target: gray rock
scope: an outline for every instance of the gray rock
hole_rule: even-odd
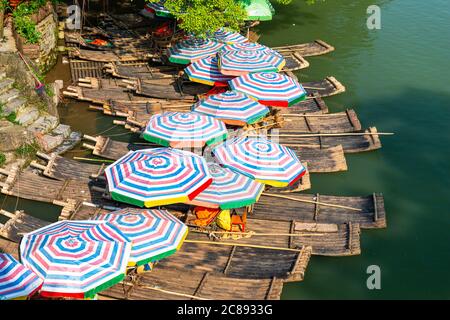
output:
[[[77,144],[81,142],[82,136],[83,135],[79,132],[72,132],[69,137],[64,140],[63,143],[53,150],[53,152],[59,155],[60,155],[74,148]]]
[[[30,125],[32,123],[39,117],[39,112],[36,108],[32,107],[29,107],[19,111],[16,116],[16,121],[20,124],[24,126]]]
[[[71,133],[71,129],[69,125],[61,124],[59,124],[52,132],[52,134],[57,135],[61,135],[65,138],[67,138],[69,137]]]
[[[13,151],[21,146],[26,143],[31,143],[34,139],[34,135],[21,126],[12,124],[9,122],[4,120],[0,120],[0,151]]]
[[[7,102],[19,97],[20,95],[20,91],[16,89],[11,89],[5,92],[0,95],[0,103],[4,104],[7,103]]]
[[[0,80],[0,93],[2,94],[11,89],[14,83],[14,80],[10,79],[2,79],[4,80]]]
[[[65,138],[61,135],[56,135],[46,134],[42,136],[38,135],[36,140],[44,152],[49,152],[57,147],[63,143],[64,139]]]
[[[27,99],[21,98],[16,98],[11,100],[3,107],[2,114],[2,115],[6,116],[14,112],[17,114],[19,110],[23,108],[25,106],[26,100]]]
[[[47,133],[54,129],[58,124],[59,123],[58,118],[55,117],[50,115],[46,115],[40,117],[33,123],[28,127],[28,130],[34,133],[46,134]]]

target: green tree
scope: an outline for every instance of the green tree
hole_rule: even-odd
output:
[[[211,33],[220,28],[225,26],[231,29],[238,31],[243,23],[246,16],[246,13],[242,5],[243,0],[167,0],[164,5],[177,19],[181,20],[180,28],[199,37],[205,37],[207,33]],[[293,0],[273,0],[282,4],[289,4]],[[159,2],[159,0],[147,0],[150,2]]]

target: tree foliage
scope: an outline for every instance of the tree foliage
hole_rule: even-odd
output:
[[[199,37],[204,37],[209,33],[213,32],[224,26],[237,31],[243,23],[246,16],[246,12],[242,5],[243,1],[229,0],[167,0],[164,5],[177,19],[181,20],[180,27],[187,32],[195,35]],[[274,0],[282,4],[289,4],[293,0]],[[159,2],[159,0],[146,0],[150,2]]]

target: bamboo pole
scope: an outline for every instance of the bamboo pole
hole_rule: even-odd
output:
[[[207,241],[199,240],[186,240],[183,242],[188,243],[208,244],[217,245],[233,246],[242,247],[247,247],[265,249],[277,250],[286,251],[301,252],[301,249],[296,249],[279,247],[256,245],[240,243],[228,242]]]
[[[326,234],[322,233],[263,233],[247,232],[243,232],[221,231],[209,231],[191,230],[190,232],[198,233],[211,234],[219,234],[240,235],[261,236],[285,236],[294,237],[313,236],[322,236]]]
[[[204,298],[200,297],[182,293],[171,291],[155,287],[148,286],[144,285],[137,284],[137,286],[146,289],[153,290],[161,292],[168,294],[173,295],[190,298],[200,300],[210,300],[212,299]],[[135,286],[132,283],[123,281],[122,283],[129,286]]]
[[[267,195],[266,196],[279,198],[291,200],[301,202],[314,204],[326,206],[333,207],[350,210],[355,211],[359,211],[359,212],[363,211],[362,209],[345,206],[333,204],[325,203],[316,201],[301,199],[296,198],[282,195],[267,193],[263,192],[262,196],[263,195]]]
[[[88,161],[104,163],[113,163],[114,161],[115,160],[99,159],[89,158],[77,157],[72,158],[75,160],[86,161]]]
[[[328,137],[337,136],[361,136],[368,135],[372,136],[381,135],[394,135],[394,133],[376,132],[353,133],[355,132],[351,133],[330,133],[326,134],[326,133],[305,134],[267,134],[267,136],[288,137],[312,137],[323,136],[325,137],[330,136]],[[251,136],[261,136],[256,134],[254,135],[248,135]]]

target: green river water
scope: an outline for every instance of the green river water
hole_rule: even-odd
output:
[[[446,0],[395,0],[391,1],[361,0],[329,0],[310,6],[299,0],[288,6],[275,6],[277,13],[273,21],[264,23],[258,27],[262,43],[272,46],[301,43],[321,39],[336,47],[336,51],[323,56],[307,58],[311,65],[297,74],[301,81],[318,80],[330,75],[334,76],[346,86],[347,93],[325,99],[332,113],[354,107],[364,127],[376,126],[380,132],[395,132],[394,136],[382,137],[383,148],[377,151],[346,156],[349,170],[343,173],[311,175],[313,189],[307,192],[340,195],[366,195],[376,192],[384,193],[388,228],[381,230],[363,230],[361,238],[362,255],[352,257],[312,257],[303,282],[286,284],[282,299],[387,299],[450,298],[449,264],[450,164],[450,90],[448,78],[450,70],[450,2]],[[60,108],[61,121],[88,134],[104,133],[120,140],[130,140],[122,128],[111,128],[112,119],[97,112],[87,111],[86,104],[72,103]],[[61,208],[20,200],[17,205],[36,216],[55,220]],[[381,30],[370,30],[366,27],[367,7],[375,4],[381,7]],[[378,265],[381,269],[381,290],[368,290],[366,284],[368,265]],[[16,198],[7,198],[4,208],[16,207]],[[84,156],[89,154],[76,150],[68,155]],[[55,77],[61,79],[61,69]]]

